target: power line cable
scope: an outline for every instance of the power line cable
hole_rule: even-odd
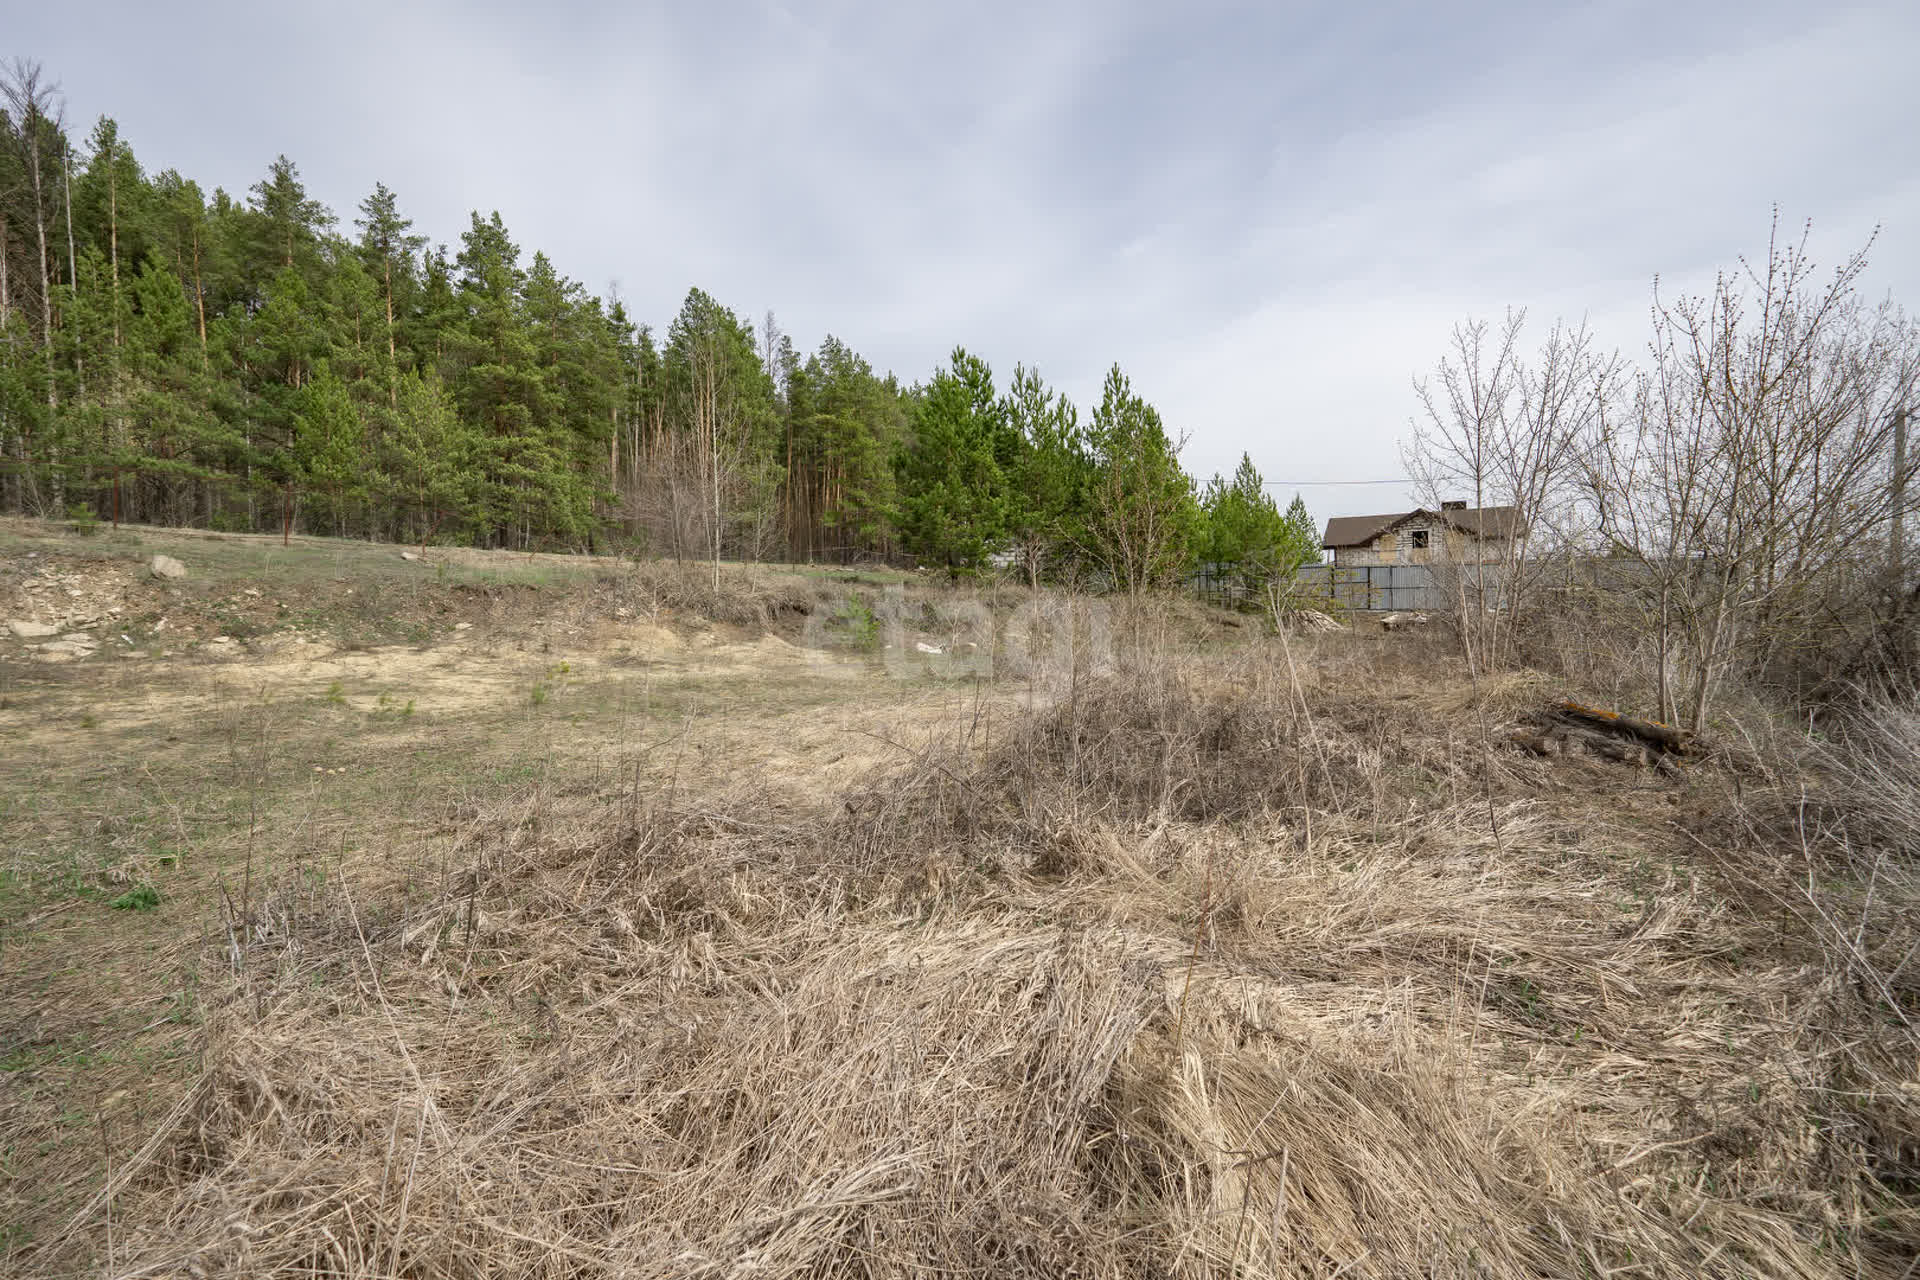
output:
[[[1399,478],[1395,479],[1371,480],[1300,481],[1290,480],[1266,480],[1262,482],[1264,487],[1318,487],[1341,486],[1365,486],[1416,483],[1412,478]]]

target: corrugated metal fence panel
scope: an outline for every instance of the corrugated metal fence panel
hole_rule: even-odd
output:
[[[1455,591],[1476,592],[1483,575],[1490,597],[1498,595],[1503,572],[1500,566],[1436,566],[1413,564],[1362,566],[1322,565],[1306,567],[1300,575],[1306,595],[1323,598],[1342,609],[1385,612],[1413,612],[1446,608]]]
[[[1324,598],[1341,609],[1368,611],[1410,611],[1435,607],[1437,593],[1433,588],[1432,574],[1427,566],[1412,565],[1356,566],[1319,565],[1302,570],[1301,580],[1307,595]]]

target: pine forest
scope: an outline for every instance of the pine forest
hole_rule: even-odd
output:
[[[1116,365],[1085,415],[1025,364],[1002,379],[965,347],[913,384],[877,370],[835,335],[803,354],[768,314],[758,323],[695,287],[663,332],[585,290],[543,252],[523,248],[498,213],[473,212],[456,245],[437,244],[413,224],[397,191],[380,183],[344,218],[311,196],[293,159],[277,156],[243,196],[202,186],[172,169],[148,172],[114,119],[101,118],[83,139],[66,129],[61,99],[40,67],[16,63],[7,75],[0,129],[0,508],[34,516],[499,548],[627,552],[694,560],[910,561],[962,571],[997,562],[1035,580],[1088,566],[1133,590],[1198,560],[1277,569],[1318,559],[1318,538],[1303,503],[1282,514],[1250,462],[1202,490],[1179,464],[1180,440]]]

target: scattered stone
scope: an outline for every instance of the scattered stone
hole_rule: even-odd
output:
[[[64,655],[60,660],[90,656],[96,650],[90,642],[84,644],[69,640],[64,639],[47,642],[39,647],[42,655]]]
[[[246,588],[243,592],[244,595],[250,597],[258,597],[262,594],[257,588]]]
[[[61,636],[60,640],[64,642],[76,643],[91,646],[96,644],[95,638],[83,631],[76,631]]]
[[[401,559],[407,561],[417,561],[421,559],[420,554],[410,551],[403,551],[399,553]]]
[[[234,643],[231,637],[224,635],[213,636],[211,643],[218,645],[228,645]]]
[[[456,632],[471,630],[473,623],[463,621],[456,624],[454,628]]]
[[[9,621],[8,627],[18,639],[39,639],[53,636],[58,633],[58,627],[33,621],[16,619]]]
[[[150,563],[149,569],[152,576],[159,579],[180,579],[187,577],[187,568],[175,558],[162,554],[156,554]]]
[[[924,642],[916,642],[916,649],[921,653],[933,655],[939,655],[943,653],[942,648],[928,644]]]

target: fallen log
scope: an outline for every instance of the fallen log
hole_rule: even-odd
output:
[[[1588,725],[1595,725],[1612,732],[1636,738],[1665,752],[1678,755],[1695,754],[1699,749],[1699,743],[1691,732],[1660,722],[1628,716],[1607,709],[1592,707],[1566,700],[1555,703],[1553,710],[1563,717]]]

